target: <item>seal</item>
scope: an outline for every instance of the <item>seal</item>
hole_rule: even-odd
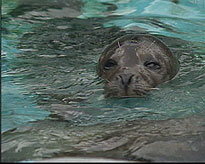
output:
[[[149,91],[157,89],[156,86],[173,78],[177,73],[179,69],[179,63],[178,59],[174,56],[170,50],[162,41],[155,37],[151,35],[142,34],[134,35],[130,34],[122,37],[116,40],[105,48],[102,54],[99,59],[97,67],[97,72],[99,76],[103,79],[105,83],[104,90],[105,97],[142,97],[146,96]]]

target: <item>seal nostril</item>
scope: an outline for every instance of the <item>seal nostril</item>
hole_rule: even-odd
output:
[[[119,76],[121,80],[121,83],[124,84],[124,81],[122,76],[120,74]]]
[[[135,75],[131,75],[128,80],[128,84],[130,84],[132,80],[132,77]]]

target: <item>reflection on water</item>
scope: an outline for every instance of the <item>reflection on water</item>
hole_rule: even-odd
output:
[[[181,141],[188,140],[193,141],[199,156],[190,156],[190,160],[196,159],[201,160],[200,151],[205,147],[198,147],[204,140],[203,120],[204,116],[205,96],[204,38],[204,14],[200,5],[191,1],[181,1],[177,4],[166,1],[155,0],[151,1],[111,1],[107,2],[95,0],[91,1],[81,0],[83,1],[65,0],[50,1],[31,0],[27,1],[21,0],[16,1],[9,0],[3,1],[2,76],[2,116],[3,148],[2,153],[5,161],[31,160],[51,157],[64,156],[104,156],[110,158],[137,160],[141,159],[150,160],[172,160],[172,158],[160,158],[160,151],[156,158],[144,155],[158,146],[176,145]],[[175,79],[159,86],[160,90],[152,92],[145,98],[113,99],[104,99],[103,94],[103,83],[96,75],[96,65],[103,48],[117,38],[129,33],[149,33],[161,38],[180,59],[181,66],[180,71]],[[188,127],[192,125],[192,121],[198,122],[189,131],[185,128],[176,129],[181,124]],[[167,129],[170,125],[172,130],[166,136],[166,142],[162,141]],[[173,160],[182,159],[177,157],[174,151],[177,147],[170,147],[173,154]],[[178,148],[186,149],[188,143],[183,143]],[[146,132],[132,133],[133,127],[135,132],[147,128]],[[153,147],[145,146],[147,142],[154,143]],[[28,121],[40,120],[25,126]],[[176,134],[185,134],[181,137],[173,138]],[[188,157],[193,151],[184,152]],[[7,130],[21,126],[21,127],[12,131]],[[192,120],[193,115],[201,116]],[[148,140],[139,138],[145,135]],[[128,124],[133,124],[131,129]],[[199,128],[194,131],[198,124]],[[186,119],[175,119],[189,117]],[[167,119],[174,119],[166,122]],[[156,129],[152,127],[156,124]]]

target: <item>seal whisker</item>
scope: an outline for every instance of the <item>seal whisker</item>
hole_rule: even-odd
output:
[[[118,42],[118,46],[121,51],[121,47],[119,41]]]
[[[146,93],[147,92],[141,92],[143,91],[136,90],[135,92],[137,97],[141,96],[139,97],[145,97]]]
[[[149,90],[161,90],[158,88],[149,88]]]
[[[143,85],[135,85],[135,88],[143,89],[148,88],[150,87]]]
[[[152,57],[156,59],[154,55],[152,54],[153,50],[151,49],[152,45],[155,45],[153,44],[157,41],[153,40],[155,41],[152,41],[150,45],[147,47],[145,47],[144,52],[148,51],[152,56]],[[145,45],[146,45],[146,44],[145,43]]]
[[[136,88],[138,89],[133,89],[134,92],[138,94],[139,93],[145,95],[146,94],[148,90],[145,88]]]
[[[111,83],[108,79],[104,79],[107,83]]]
[[[105,93],[107,97],[113,96],[111,97],[116,96],[117,96],[119,92],[118,93],[118,89],[114,87],[114,88],[105,89]]]
[[[146,50],[150,49],[152,46],[156,41],[154,41],[149,45],[150,46],[146,48]]]

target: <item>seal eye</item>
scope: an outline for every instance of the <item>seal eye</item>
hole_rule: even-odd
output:
[[[112,59],[108,59],[106,63],[104,65],[104,69],[107,70],[108,70],[117,65],[117,62],[116,61]]]
[[[160,64],[159,63],[154,61],[153,63],[153,61],[149,62],[151,61],[146,61],[144,64],[144,66],[148,68],[153,70],[157,70],[161,68]]]

